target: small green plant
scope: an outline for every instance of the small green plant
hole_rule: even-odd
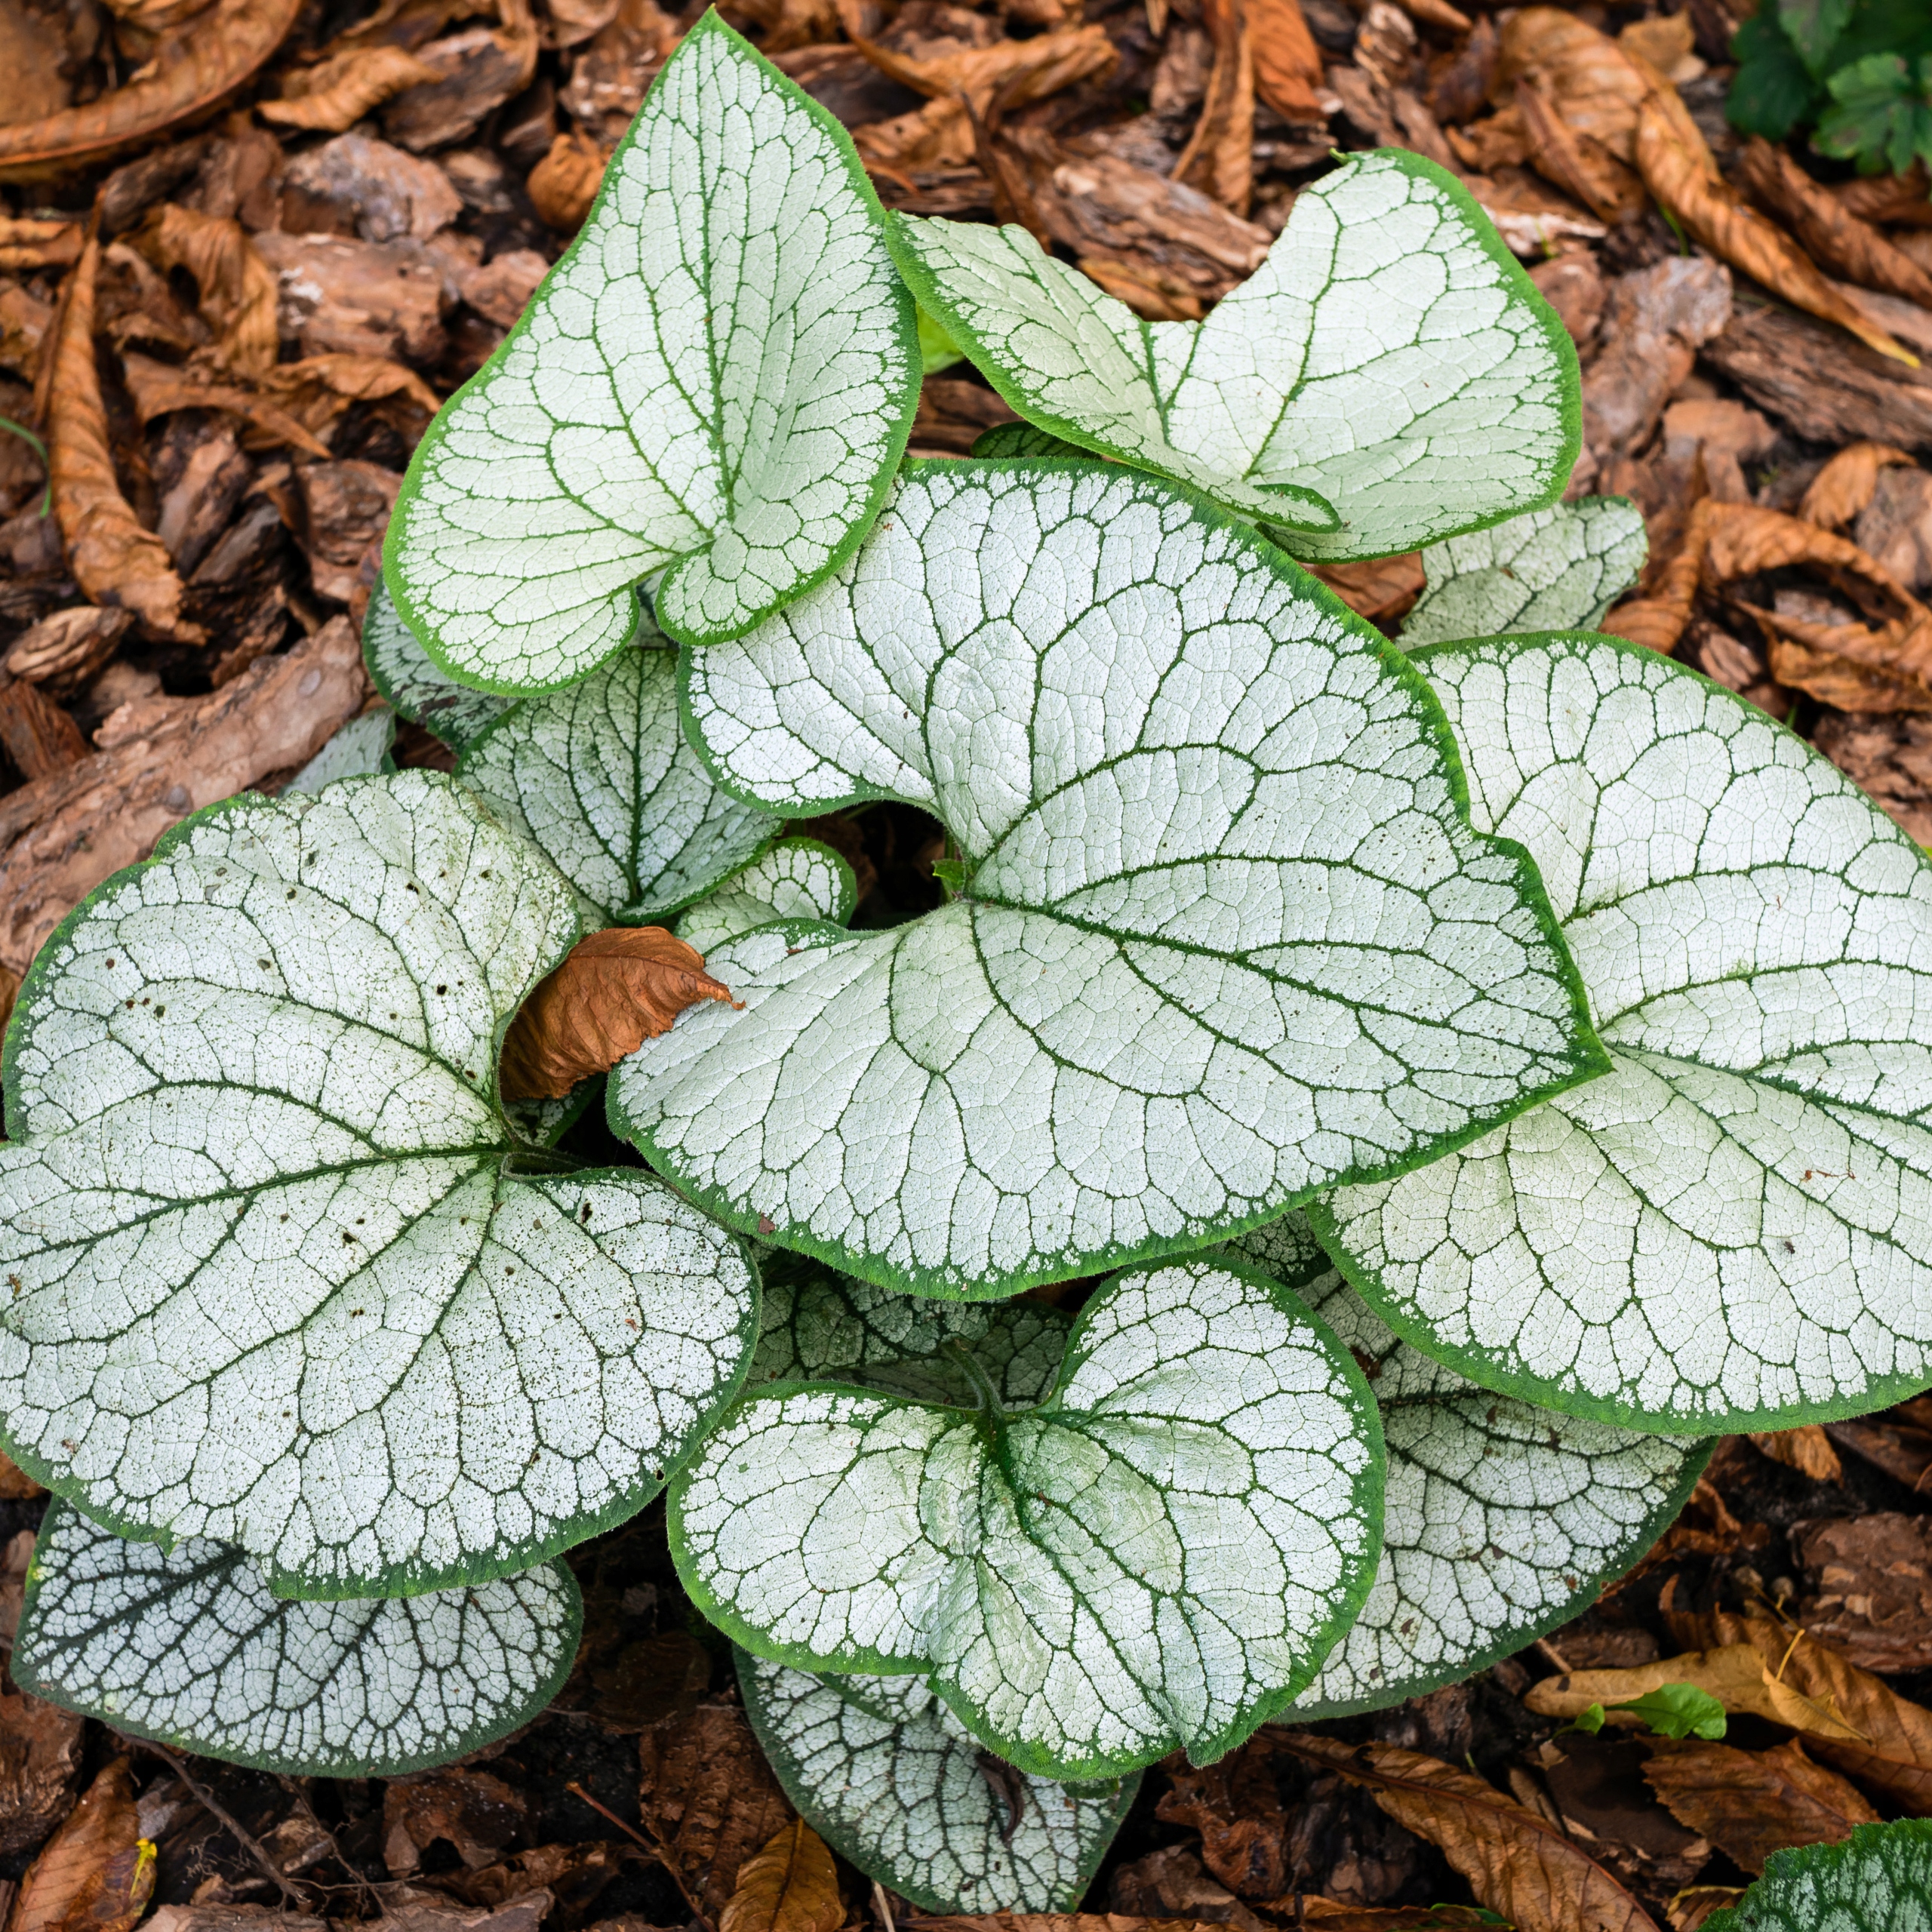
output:
[[[1728,117],[1740,128],[1776,141],[1804,125],[1814,128],[1814,145],[1822,155],[1855,162],[1861,173],[1906,173],[1916,161],[1932,168],[1932,15],[1916,0],[1769,0],[1739,29],[1734,45],[1738,64],[1728,97]]]
[[[1694,1737],[1709,1740],[1722,1740],[1728,1724],[1723,1704],[1708,1692],[1686,1683],[1667,1683],[1640,1697],[1607,1707],[1598,1703],[1589,1705],[1562,1729],[1594,1734],[1601,1733],[1610,1712],[1630,1712],[1641,1718],[1654,1734],[1678,1740]]]
[[[1269,1718],[1369,1711],[1456,1680],[1573,1617],[1672,1521],[1719,1433],[1853,1413],[1932,1380],[1932,866],[1829,765],[1727,691],[1589,630],[1642,561],[1641,521],[1627,503],[1555,502],[1577,449],[1577,371],[1567,337],[1457,184],[1413,155],[1358,156],[1300,198],[1268,264],[1204,325],[1144,323],[1013,231],[885,217],[838,128],[714,19],[666,64],[579,240],[493,361],[445,410],[412,466],[364,644],[389,703],[457,753],[454,777],[391,768],[388,718],[358,721],[285,793],[203,811],[75,910],[35,961],[5,1040],[0,1401],[7,1451],[54,1491],[11,1666],[20,1683],[128,1730],[286,1773],[381,1774],[454,1757],[530,1719],[569,1667],[580,1613],[560,1553],[662,1494],[688,1591],[737,1644],[746,1709],[798,1807],[860,1866],[933,1912],[1070,1908],[1154,1758],[1226,1752]],[[498,1059],[524,1004],[588,931],[670,920],[729,989],[566,1097],[507,1099]],[[897,926],[858,931],[851,868],[787,823],[891,799],[943,820],[944,903]],[[1026,416],[961,462],[903,461],[924,313]],[[1420,547],[1428,584],[1399,647],[1357,619],[1294,561]],[[596,1100],[643,1164],[589,1167],[567,1152],[571,1122]],[[1088,1278],[1067,1312],[1020,1291]]]

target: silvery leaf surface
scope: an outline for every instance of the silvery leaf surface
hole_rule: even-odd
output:
[[[857,904],[856,878],[848,863],[830,847],[811,838],[786,838],[740,869],[685,914],[678,925],[678,934],[703,953],[724,940],[777,920],[804,919],[844,925],[851,919]]]
[[[746,1387],[785,1380],[837,1380],[943,1402],[974,1401],[978,1380],[983,1377],[1006,1407],[1033,1407],[1047,1398],[1060,1368],[1072,1320],[1057,1309],[1022,1297],[995,1303],[960,1303],[906,1296],[836,1272],[809,1257],[772,1249],[761,1265],[763,1322]]]
[[[829,1675],[805,1672],[738,1651],[736,1663],[746,1714],[786,1793],[820,1835],[860,1870],[928,1912],[962,1914],[1072,1912],[1116,1832],[1140,1785],[1138,1774],[1096,1783],[1062,1783],[1032,1776],[993,1761],[920,1677]]]
[[[259,1565],[236,1547],[186,1537],[170,1548],[119,1538],[57,1499],[39,1531],[9,1672],[22,1688],[130,1734],[283,1775],[383,1777],[450,1761],[506,1734],[536,1716],[557,1692],[574,1659],[583,1617],[577,1584],[560,1561],[463,1589],[404,1598],[324,1602],[278,1598]]]
[[[341,727],[321,749],[283,788],[286,793],[318,792],[326,785],[342,778],[395,771],[390,751],[395,737],[395,713],[385,706],[358,716]]]
[[[510,707],[513,700],[455,681],[435,663],[398,612],[384,580],[377,580],[362,625],[362,645],[365,663],[374,685],[399,717],[420,724],[460,755]]]
[[[1471,833],[1452,743],[1426,685],[1398,652],[1266,541],[1174,485],[1115,466],[971,461],[910,464],[872,536],[838,576],[745,638],[685,654],[685,706],[695,737],[726,789],[794,817],[890,796],[934,811],[950,828],[965,878],[951,903],[889,931],[765,928],[716,946],[709,967],[745,1006],[691,1008],[613,1071],[611,1120],[692,1198],[729,1223],[889,1287],[977,1299],[1198,1244],[1265,1220],[1338,1179],[1416,1164],[1604,1065],[1534,872],[1518,848]]]
[[[1932,1378],[1932,864],[1847,777],[1753,706],[1682,666],[1601,635],[1491,641],[1418,653],[1463,746],[1477,823],[1521,839],[1538,860],[1616,1071],[1396,1181],[1342,1189],[1310,1210],[1316,1230],[1373,1307],[1416,1346],[1491,1389],[1630,1427],[1700,1434],[1775,1429],[1884,1406]]]
[[[664,648],[626,648],[577,684],[524,700],[472,743],[457,764],[459,778],[488,798],[509,823],[531,838],[576,888],[599,923],[657,924],[744,866],[779,834],[780,821],[721,791],[685,737],[679,719],[675,656]]]
[[[1903,1819],[1890,1823],[1860,1824],[1840,1843],[1820,1843],[1777,1850],[1769,1855],[1763,1875],[1750,1886],[1737,1906],[1719,1910],[1705,1921],[1705,1932],[1926,1932],[1932,1925],[1932,1820]]]
[[[194,817],[75,909],[36,958],[5,1041],[6,1146],[0,1147],[0,1259],[14,1291],[0,1318],[0,1407],[7,1454],[109,1528],[153,1541],[198,1537],[242,1546],[279,1593],[346,1598],[438,1589],[523,1570],[640,1508],[737,1387],[757,1333],[756,1282],[739,1244],[638,1169],[576,1170],[518,1140],[497,1105],[496,1053],[510,1016],[579,937],[571,891],[552,868],[448,777],[413,771],[343,781],[310,798],[237,799]]]
[[[485,689],[551,689],[585,675],[622,646],[632,628],[632,586],[661,571],[654,595],[659,619],[675,635],[701,641],[741,632],[838,566],[872,521],[903,449],[915,407],[921,365],[913,305],[887,254],[881,212],[847,134],[832,118],[711,12],[683,37],[611,158],[586,225],[490,361],[438,414],[415,452],[390,529],[385,571],[399,608],[439,665]]]
[[[1400,638],[1404,650],[1435,643],[1512,633],[1596,629],[1613,601],[1638,580],[1648,552],[1642,513],[1628,499],[1613,497],[1561,503],[1429,546],[1422,555],[1427,586],[1402,623]]]
[[[925,1675],[962,1722],[1006,1761],[1042,1777],[1115,1777],[1182,1746],[1199,1762],[1231,1749],[1303,1687],[1357,1611],[1377,1561],[1383,1457],[1374,1403],[1353,1361],[1284,1289],[1263,1274],[1220,1258],[1155,1263],[1117,1275],[1091,1300],[1073,1326],[1054,1389],[1038,1407],[1009,1412],[987,1382],[975,1407],[916,1401],[829,1381],[780,1383],[746,1395],[671,1486],[669,1519],[673,1556],[694,1601],[746,1649],[800,1669]]]
[[[1386,1707],[1459,1681],[1561,1625],[1588,1607],[1601,1586],[1629,1569],[1676,1517],[1710,1455],[1712,1444],[1637,1432],[1527,1404],[1479,1387],[1401,1340],[1363,1303],[1318,1245],[1305,1217],[1296,1214],[1239,1238],[1228,1248],[1280,1278],[1325,1323],[1362,1369],[1379,1406],[1387,1457],[1383,1548],[1374,1582],[1359,1616],[1292,1708],[1296,1718],[1319,1718]]]
[[[1392,149],[1352,157],[1298,194],[1287,224],[1263,265],[1200,322],[1145,321],[1070,265],[1048,257],[1024,229],[895,215],[891,246],[912,288],[1014,408],[1038,428],[1093,451],[1192,484],[1239,515],[1260,520],[1298,555],[1333,561],[1402,552],[1542,506],[1561,494],[1580,445],[1580,386],[1571,339],[1461,183],[1421,156]]]

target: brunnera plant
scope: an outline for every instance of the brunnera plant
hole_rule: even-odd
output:
[[[561,1554],[660,1494],[688,1592],[735,1641],[746,1710],[796,1804],[859,1866],[934,1912],[1071,1909],[1152,1760],[1177,1746],[1205,1761],[1273,1717],[1362,1712],[1447,1684],[1561,1623],[1644,1553],[1694,1484],[1714,1433],[1850,1413],[1931,1380],[1932,867],[1829,764],[1727,693],[1589,629],[1641,562],[1641,521],[1627,503],[1556,502],[1576,442],[1568,340],[1459,187],[1413,155],[1355,156],[1303,195],[1266,266],[1201,325],[1143,324],[1013,231],[884,217],[838,127],[715,19],[666,63],[584,230],[497,358],[442,413],[411,472],[364,644],[379,689],[456,753],[454,777],[392,768],[389,718],[358,721],[287,792],[207,810],[76,908],[34,964],[5,1041],[0,1442],[54,1491],[11,1667],[37,1693],[186,1748],[291,1774],[383,1774],[458,1756],[535,1715],[571,1666],[581,1612]],[[499,1062],[508,1028],[587,932],[672,921],[728,987],[608,1070],[603,1104],[638,1164],[595,1166],[568,1151],[598,1081],[541,1105],[506,1096]],[[890,799],[943,822],[943,903],[900,924],[860,929],[851,869],[799,822]],[[1026,417],[961,462],[904,462],[924,311]],[[1422,547],[1427,585],[1398,648],[1357,619],[1293,560]],[[1060,1308],[1019,1291],[1084,1281]]]

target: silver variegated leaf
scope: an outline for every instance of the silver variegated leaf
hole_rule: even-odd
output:
[[[992,1758],[918,1676],[820,1675],[737,1651],[737,1672],[746,1714],[786,1793],[821,1836],[860,1869],[928,1912],[968,1915],[1072,1912],[1120,1826],[1140,1785],[1138,1774],[1096,1783],[1062,1783],[1030,1776]]]
[[[719,790],[681,728],[675,657],[665,648],[627,648],[577,685],[524,700],[470,745],[458,764],[458,775],[542,849],[604,923],[645,924],[659,922],[744,866],[779,833],[780,821]]]
[[[1383,1457],[1374,1403],[1355,1364],[1284,1288],[1258,1272],[1217,1259],[1159,1263],[1117,1275],[1090,1300],[1072,1328],[1055,1389],[1038,1408],[1008,1411],[986,1381],[974,1407],[917,1401],[827,1381],[783,1383],[746,1395],[672,1484],[669,1514],[673,1555],[694,1600],[745,1648],[804,1669],[923,1674],[968,1727],[1007,1761],[1042,1777],[1089,1779],[1117,1775],[1182,1746],[1199,1762],[1230,1750],[1304,1685],[1361,1605],[1378,1552]]]
[[[17,1140],[0,1149],[0,1254],[13,1293],[0,1316],[0,1405],[7,1454],[109,1527],[148,1540],[202,1537],[242,1546],[281,1593],[346,1598],[436,1589],[520,1571],[640,1508],[737,1388],[757,1334],[755,1280],[739,1245],[651,1176],[632,1168],[577,1171],[519,1142],[497,1108],[495,1056],[509,1016],[578,937],[571,891],[555,872],[452,780],[417,771],[342,781],[312,798],[238,799],[196,817],[86,900],[48,941],[28,978],[6,1041],[6,1118]]]
[[[170,1548],[121,1539],[59,1500],[51,1504],[38,1535],[9,1672],[20,1687],[129,1734],[288,1776],[386,1777],[449,1761],[501,1737],[536,1716],[554,1696],[574,1660],[583,1615],[577,1583],[561,1561],[461,1589],[405,1598],[323,1603],[276,1598],[260,1567],[238,1548],[189,1537]]]
[[[1814,1844],[1774,1851],[1766,1860],[1763,1876],[1751,1885],[1736,1906],[1718,1911],[1703,1921],[1703,1932],[1932,1932],[1932,1820],[1904,1818],[1891,1823],[1859,1824],[1842,1842]]]
[[[397,602],[438,663],[488,689],[548,690],[583,675],[622,646],[632,628],[632,586],[661,571],[654,602],[666,629],[692,641],[737,634],[838,566],[875,516],[911,426],[921,368],[913,306],[887,254],[881,211],[849,139],[837,122],[711,13],[684,36],[611,160],[585,227],[489,363],[440,412],[417,449],[391,527],[385,568]]]
[[[1023,1297],[995,1303],[959,1303],[909,1297],[839,1274],[805,1257],[771,1249],[762,1263],[763,1309],[761,1335],[746,1386],[785,1380],[830,1380],[887,1389],[924,1400],[973,1403],[980,1383],[989,1384],[1004,1407],[1033,1407],[1047,1398],[1062,1363],[1071,1320],[1056,1309]]]
[[[776,921],[801,919],[844,925],[851,918],[857,904],[856,878],[848,863],[831,848],[816,840],[793,838],[774,845],[732,875],[680,919],[678,934],[703,953],[724,940]]]
[[[1832,765],[1742,699],[1654,654],[1598,636],[1563,636],[1441,648],[1417,655],[1456,724],[1478,824],[1521,839],[1540,864],[1615,1069],[1400,1180],[1343,1189],[1311,1210],[1319,1234],[1378,1312],[1417,1346],[1490,1388],[1625,1426],[1699,1434],[1777,1429],[1879,1407],[1932,1380],[1932,869],[1924,854]]]
[[[342,778],[392,771],[396,768],[389,753],[395,735],[396,713],[385,706],[356,717],[339,729],[316,755],[283,788],[286,793],[312,793]]]
[[[1466,190],[1447,171],[1404,150],[1356,155],[1297,195],[1287,225],[1263,265],[1200,323],[1144,321],[1070,265],[1053,260],[1023,229],[894,216],[893,251],[918,297],[1029,422],[1077,445],[1183,481],[1273,530],[1297,554],[1333,561],[1402,552],[1540,506],[1561,491],[1580,447],[1580,390],[1571,340]]]
[[[1401,623],[1403,648],[1509,633],[1595,629],[1614,601],[1637,581],[1648,552],[1642,513],[1626,498],[1613,497],[1561,503],[1429,546],[1422,553],[1427,588]]]
[[[1711,1444],[1643,1433],[1537,1407],[1481,1388],[1401,1340],[1362,1302],[1317,1244],[1305,1217],[1297,1214],[1237,1240],[1229,1249],[1274,1273],[1325,1323],[1363,1369],[1379,1406],[1388,1457],[1383,1547],[1376,1577],[1359,1617],[1292,1708],[1297,1717],[1323,1718],[1386,1707],[1458,1681],[1567,1622],[1594,1600],[1598,1586],[1629,1570],[1676,1517],[1710,1455]]]
[[[373,683],[399,717],[422,726],[460,755],[509,709],[513,700],[457,682],[437,666],[398,611],[385,582],[378,578],[365,617],[362,632],[363,655]]]
[[[935,811],[952,829],[966,877],[952,903],[885,931],[761,928],[717,947],[709,968],[745,1005],[689,1010],[614,1072],[611,1117],[658,1168],[719,1217],[886,1286],[975,1299],[1193,1245],[1259,1222],[1343,1176],[1404,1168],[1603,1066],[1534,872],[1518,849],[1471,834],[1437,706],[1404,658],[1261,539],[1166,481],[1108,464],[912,463],[873,536],[838,576],[745,638],[685,655],[687,715],[727,789],[795,817],[888,795]]]

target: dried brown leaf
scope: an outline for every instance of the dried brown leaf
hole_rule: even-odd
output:
[[[586,219],[602,180],[608,157],[601,146],[580,129],[574,128],[558,134],[549,149],[529,174],[525,185],[532,205],[547,226],[560,234],[574,234]]]
[[[251,389],[208,377],[192,368],[183,369],[131,352],[123,358],[124,378],[137,415],[143,424],[181,409],[198,408],[227,412],[248,420],[268,441],[318,457],[328,456],[328,447],[291,414]]]
[[[0,217],[0,271],[17,273],[72,266],[79,258],[83,238],[81,223],[59,219]]]
[[[387,358],[344,352],[326,352],[275,367],[265,374],[260,383],[309,429],[319,431],[355,402],[389,404],[426,419],[435,414],[441,405],[435,392],[415,372]]]
[[[441,72],[401,47],[380,45],[349,51],[287,78],[282,97],[257,103],[263,118],[285,127],[340,133],[395,96],[414,86],[442,79]]]
[[[1932,1427],[1921,1426],[1895,1411],[1884,1414],[1825,1425],[1832,1441],[1915,1491],[1932,1485]]]
[[[801,1817],[780,1831],[758,1853],[741,1865],[734,1890],[719,1918],[719,1932],[837,1932],[845,1916],[832,1854]]]
[[[1641,210],[1647,198],[1643,183],[1633,170],[1591,137],[1575,131],[1534,77],[1525,74],[1517,78],[1515,96],[1533,165],[1545,177],[1587,206],[1601,220],[1614,224],[1629,219]]]
[[[1744,1888],[1718,1885],[1687,1887],[1672,1898],[1667,1909],[1671,1932],[1698,1932],[1716,1912],[1735,1906],[1744,1895]]]
[[[1255,92],[1268,106],[1292,124],[1316,124],[1325,120],[1317,95],[1324,85],[1323,62],[1298,0],[1246,0],[1245,17]]]
[[[1313,573],[1359,615],[1377,624],[1392,624],[1405,614],[1421,594],[1426,580],[1420,552],[1410,552],[1352,564],[1311,566]]]
[[[586,937],[532,994],[509,1029],[502,1054],[503,1090],[507,1098],[561,1097],[583,1078],[605,1072],[648,1038],[666,1032],[684,1008],[706,999],[732,1002],[730,990],[704,974],[702,955],[660,927],[608,928]]]
[[[1753,135],[1737,160],[1737,173],[1746,189],[1761,205],[1785,221],[1798,241],[1815,260],[1849,281],[1932,307],[1932,274],[1889,242],[1878,229],[1853,214],[1822,184],[1813,180],[1783,149]]]
[[[98,242],[90,242],[69,278],[52,365],[47,414],[54,508],[74,578],[92,602],[132,610],[150,630],[192,642],[204,641],[206,633],[181,616],[183,587],[158,538],[140,526],[115,477],[94,345],[94,299],[100,252]]]
[[[662,1851],[673,1875],[695,1909],[715,1921],[734,1891],[742,1865],[794,1816],[739,1707],[706,1703],[688,1714],[654,1725],[640,1738],[640,1806],[647,1833]]]
[[[1454,1867],[1467,1879],[1480,1903],[1513,1922],[1521,1932],[1659,1932],[1655,1923],[1629,1891],[1554,1825],[1472,1773],[1422,1754],[1375,1743],[1354,1746],[1303,1731],[1275,1732],[1281,1747],[1368,1789],[1382,1809],[1407,1829],[1438,1845]]]
[[[1823,1426],[1814,1424],[1780,1432],[1751,1434],[1748,1438],[1763,1454],[1816,1481],[1835,1482],[1842,1475],[1842,1464]]]
[[[85,1721],[72,1713],[17,1690],[8,1675],[0,1670],[0,1854],[12,1859],[37,1849],[71,1810],[81,1777],[85,1749]],[[23,1530],[8,1540],[0,1561],[0,1639],[11,1645],[17,1630],[35,1540],[33,1531]],[[0,1495],[22,1500],[46,1493],[10,1463],[0,1474]],[[9,1016],[20,986],[19,977],[0,968],[0,1024]]]
[[[6,1457],[0,1455],[0,1500],[28,1500],[47,1494],[45,1489]],[[11,995],[0,989],[0,1001],[4,1001],[8,1014],[11,1010]],[[0,988],[4,986],[4,979],[13,977],[0,968]],[[0,1803],[0,1815],[5,1815],[8,1807]]]
[[[853,30],[856,10],[847,23],[848,36],[869,62],[893,78],[937,102],[963,94],[984,115],[998,94],[1004,112],[1045,98],[1078,82],[1094,78],[1111,72],[1119,57],[1104,28],[1097,24],[1067,29],[1023,41],[1003,40],[989,45],[925,58],[899,52]]]
[[[1906,453],[1886,444],[1861,440],[1839,450],[1829,460],[1807,488],[1796,512],[1801,521],[1827,529],[1839,528],[1858,516],[1872,500],[1881,468],[1909,464],[1912,460]]]
[[[488,1866],[524,1826],[528,1807],[522,1795],[493,1773],[470,1767],[454,1767],[391,1780],[383,1789],[383,1857],[392,1875],[401,1876],[418,1870],[423,1854],[440,1839],[454,1848],[466,1867],[474,1870]]]
[[[1767,1854],[1783,1847],[1843,1841],[1860,1823],[1878,1822],[1878,1814],[1846,1779],[1810,1760],[1795,1739],[1767,1752],[1746,1752],[1721,1743],[1660,1740],[1653,1745],[1645,1777],[1672,1814],[1753,1875],[1761,1873]]]
[[[1615,158],[1634,165],[1638,118],[1651,86],[1627,54],[1608,36],[1572,14],[1549,6],[1533,6],[1506,17],[1500,26],[1498,84],[1512,90],[1518,77],[1529,77],[1547,95],[1575,133],[1589,137]]]
[[[6,1932],[130,1932],[144,1911],[155,1883],[155,1846],[140,1836],[129,1762],[121,1757],[103,1768],[24,1875],[7,1922]]]
[[[1272,1740],[1263,1734],[1214,1764],[1175,1770],[1158,1801],[1155,1815],[1164,1821],[1189,1826],[1200,1834],[1203,1863],[1223,1884],[1247,1899],[1269,1900],[1288,1891],[1296,1877],[1287,1845],[1288,1819],[1277,1791],[1271,1761],[1275,1754]]]
[[[1916,161],[1904,175],[1884,175],[1841,183],[1831,191],[1847,211],[1869,223],[1932,226],[1932,198],[1928,198],[1927,168],[1924,161]]]
[[[62,771],[86,755],[89,748],[71,716],[34,685],[8,678],[0,680],[0,741],[14,764],[31,782]]]
[[[119,19],[148,34],[162,34],[192,20],[205,10],[208,0],[103,0],[109,10]]]
[[[1255,79],[1252,57],[1243,14],[1244,0],[1204,0],[1203,16],[1214,48],[1214,60],[1201,109],[1192,135],[1174,165],[1174,179],[1205,193],[1240,217],[1247,215],[1252,196]]]
[[[1862,1669],[1884,1673],[1932,1669],[1932,1518],[1883,1511],[1863,1517],[1832,1518],[1794,1527],[1792,1553],[1814,1581],[1816,1592],[1804,1601],[1799,1613],[1807,1629]]]
[[[251,244],[239,222],[201,214],[169,202],[151,214],[140,238],[143,251],[163,269],[185,269],[197,283],[202,310],[217,334],[218,350],[223,361],[243,374],[257,377],[275,365],[279,349],[276,276]]]
[[[300,9],[300,0],[219,0],[177,40],[163,48],[140,77],[88,103],[32,122],[0,128],[0,180],[26,178],[100,159],[116,150],[152,139],[178,123],[208,111],[251,77],[285,38]]]
[[[1712,168],[1708,148],[1692,149],[1675,118],[1651,95],[1639,110],[1636,140],[1637,166],[1652,195],[1706,248],[1795,306],[1846,330],[1878,352],[1912,368],[1918,358],[1831,286],[1796,244],[1743,201]]]

